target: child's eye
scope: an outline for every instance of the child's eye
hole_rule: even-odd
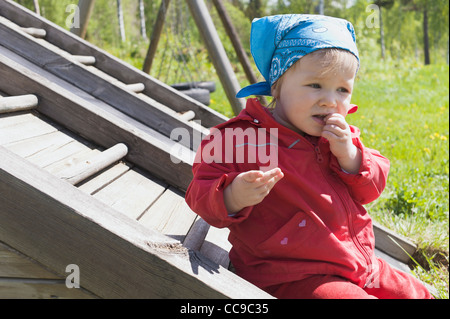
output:
[[[322,87],[318,84],[316,83],[312,83],[314,84],[310,84],[308,85],[312,88],[318,89]]]
[[[338,91],[344,93],[349,93],[349,90],[345,88],[341,87],[343,88],[339,88]]]

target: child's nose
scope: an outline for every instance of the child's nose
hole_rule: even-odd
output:
[[[333,92],[324,92],[323,96],[321,97],[320,104],[321,106],[329,108],[333,108],[337,107],[338,103],[337,102],[337,97],[335,93]]]

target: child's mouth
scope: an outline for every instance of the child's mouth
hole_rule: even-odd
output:
[[[325,118],[329,115],[327,114],[316,114],[318,115],[313,115],[314,120],[318,123],[322,125],[325,125]]]

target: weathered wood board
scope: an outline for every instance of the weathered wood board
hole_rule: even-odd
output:
[[[179,242],[150,229],[109,207],[65,182],[44,171],[0,146],[0,193],[5,195],[0,215],[0,240],[41,263],[53,266],[53,270],[59,275],[63,276],[65,267],[70,264],[77,264],[81,272],[81,284],[85,289],[105,298],[245,298],[270,298],[270,296],[199,254],[182,247]]]

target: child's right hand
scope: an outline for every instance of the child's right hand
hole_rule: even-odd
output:
[[[229,214],[234,214],[246,207],[255,205],[261,202],[270,192],[274,186],[284,175],[279,167],[266,172],[256,170],[244,172],[238,175],[229,186],[224,189],[224,202]]]

